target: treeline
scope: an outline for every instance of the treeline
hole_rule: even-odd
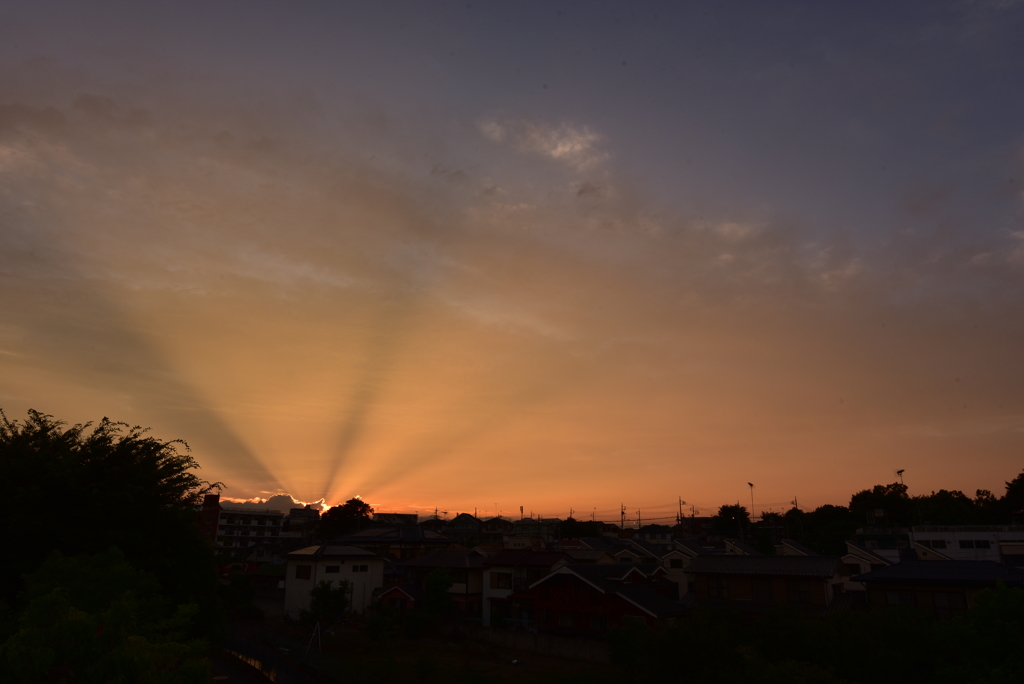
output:
[[[823,505],[809,512],[794,508],[784,513],[764,513],[761,525],[753,525],[746,507],[738,505],[723,505],[713,519],[715,533],[722,536],[748,539],[764,552],[772,553],[772,528],[781,529],[784,536],[798,541],[820,554],[841,555],[845,553],[845,541],[853,536],[858,528],[869,526],[905,527],[927,525],[1000,525],[1024,522],[1024,471],[1014,479],[1005,483],[1005,492],[1000,497],[987,490],[977,490],[973,498],[958,490],[941,490],[924,495],[910,496],[907,487],[901,483],[879,485],[852,494],[849,506]]]
[[[212,549],[199,535],[196,510],[204,494],[219,486],[201,480],[192,472],[198,468],[183,442],[165,442],[147,436],[144,430],[104,419],[99,423],[69,426],[32,410],[23,422],[11,421],[0,410],[0,468],[10,486],[4,496],[0,526],[7,550],[0,568],[0,668],[4,682],[209,682],[208,647],[221,637],[225,622]]]

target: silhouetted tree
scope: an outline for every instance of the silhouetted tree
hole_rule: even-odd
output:
[[[1017,477],[1006,483],[1006,492],[1002,499],[1003,507],[1007,515],[1013,518],[1024,518],[1024,470]]]
[[[737,505],[722,505],[717,514],[712,518],[715,534],[730,538],[737,538],[745,536],[750,523],[749,513],[745,507]]]
[[[13,421],[0,411],[0,469],[6,481],[18,484],[4,494],[0,528],[6,547],[13,550],[0,565],[0,597],[13,602],[22,587],[22,576],[34,572],[53,549],[68,555],[93,553],[117,546],[131,566],[155,576],[165,596],[174,602],[198,602],[202,614],[197,622],[215,631],[221,623],[212,548],[199,534],[196,509],[205,494],[222,486],[202,480],[193,473],[199,467],[182,440],[162,441],[146,435],[146,430],[104,418],[95,426],[91,423],[70,425],[31,409],[23,422]]]
[[[854,494],[851,498],[849,509],[858,516],[861,524],[888,525],[907,525],[912,524],[911,505],[906,486],[900,483],[893,483],[886,485],[876,485],[870,490],[863,490]],[[876,511],[883,511],[883,515],[879,517]]]
[[[433,619],[438,620],[450,616],[454,611],[454,601],[449,591],[453,585],[453,580],[446,569],[440,568],[431,571],[424,579],[424,595],[423,602],[426,613]]]
[[[979,521],[983,524],[997,524],[1004,521],[1004,503],[989,490],[985,489],[977,489],[974,503],[979,517]]]
[[[957,525],[976,524],[979,520],[979,512],[974,500],[958,490],[948,490],[942,489],[929,495],[913,497],[912,502],[914,510],[915,523],[922,524],[947,525]]]
[[[560,539],[575,539],[583,537],[597,537],[601,536],[600,524],[594,521],[580,521],[571,516],[560,524],[559,529]]]
[[[318,538],[324,541],[350,533],[365,526],[372,518],[374,508],[356,496],[342,504],[334,506],[320,516],[317,531]]]
[[[321,622],[323,626],[329,626],[342,618],[349,607],[349,600],[350,584],[344,580],[339,581],[336,586],[331,580],[321,580],[310,592],[310,607],[308,611],[303,611],[301,615],[302,621],[312,623]]]

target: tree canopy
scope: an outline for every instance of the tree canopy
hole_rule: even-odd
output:
[[[132,566],[156,577],[164,592],[178,602],[212,596],[217,587],[211,547],[199,536],[196,509],[205,494],[222,486],[202,480],[194,473],[199,467],[182,440],[163,441],[148,435],[147,430],[104,418],[98,423],[68,424],[31,409],[24,421],[11,420],[0,410],[0,467],[9,481],[19,483],[3,497],[0,528],[10,549],[16,549],[0,567],[0,598],[14,604],[23,585],[22,576],[34,572],[54,549],[68,556],[100,553],[116,546]],[[200,601],[204,610],[215,610],[216,600]],[[203,617],[211,625],[215,623],[212,613]]]
[[[374,509],[357,496],[341,504],[334,506],[321,515],[316,536],[322,540],[327,540],[350,533],[364,526],[371,520]]]

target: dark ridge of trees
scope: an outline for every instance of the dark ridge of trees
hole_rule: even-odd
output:
[[[316,536],[320,541],[328,541],[336,537],[345,535],[367,526],[372,522],[373,508],[361,499],[356,497],[348,500],[344,503],[332,507],[320,516]]]
[[[601,524],[594,521],[580,521],[570,516],[559,525],[559,534],[561,539],[574,539],[590,537],[598,537],[602,536]]]

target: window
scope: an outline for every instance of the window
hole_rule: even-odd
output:
[[[512,573],[498,572],[491,571],[490,576],[490,589],[512,589],[512,581],[513,577]]]
[[[352,572],[368,572],[368,564],[363,564],[361,565],[352,565]]]
[[[931,540],[931,548],[936,549],[945,549],[947,548],[946,544],[946,540]]]
[[[324,572],[327,574],[336,574],[340,572],[340,565],[329,565],[331,566],[326,566]]]
[[[765,577],[753,577],[751,581],[752,601],[759,603],[765,603],[767,604],[774,603],[773,583],[771,578]]]
[[[975,540],[975,548],[982,549],[990,549],[990,540]]]
[[[890,606],[902,605],[909,606],[916,606],[917,604],[915,592],[909,591],[899,591],[891,590],[886,592],[886,604]]]
[[[296,579],[307,580],[311,578],[312,571],[312,567],[309,565],[296,565],[295,577]]]
[[[683,564],[682,559],[670,559],[670,568],[675,569],[683,569]]]
[[[727,589],[723,578],[719,576],[709,576],[707,580],[708,590],[708,598],[713,599],[724,599],[728,598]]]
[[[265,525],[267,524],[267,520],[264,518],[260,518],[259,520],[259,524],[261,525]]]

